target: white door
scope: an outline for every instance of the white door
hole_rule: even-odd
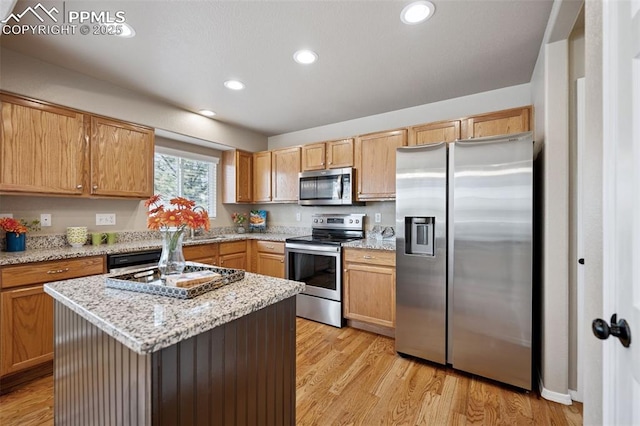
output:
[[[608,425],[640,425],[640,0],[604,0],[603,7],[603,116],[604,120],[603,157],[603,311],[609,323],[611,314],[617,314],[617,320],[626,319],[631,328],[631,345],[626,349],[614,335],[603,343],[603,422]]]

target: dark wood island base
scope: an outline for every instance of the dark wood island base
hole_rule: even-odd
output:
[[[59,302],[55,303],[55,418],[58,425],[230,425],[295,425],[295,296],[293,296],[160,350],[142,355],[130,349]]]

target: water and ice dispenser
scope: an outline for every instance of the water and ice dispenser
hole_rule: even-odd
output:
[[[405,217],[405,253],[409,254],[427,256],[434,256],[435,254],[434,234],[435,222],[435,217]]]

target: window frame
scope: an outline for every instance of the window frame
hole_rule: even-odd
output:
[[[154,193],[155,191],[155,154],[166,155],[185,159],[194,161],[198,161],[212,163],[214,166],[214,172],[211,176],[210,183],[209,194],[212,200],[211,206],[207,208],[210,219],[214,219],[217,215],[218,193],[218,173],[220,158],[213,156],[202,154],[156,145],[154,151]]]

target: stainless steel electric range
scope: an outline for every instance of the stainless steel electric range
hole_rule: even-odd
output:
[[[312,234],[307,236],[288,238],[285,243],[285,262],[286,278],[293,280],[305,282],[306,286],[305,291],[297,296],[297,316],[303,317],[337,327],[342,327],[343,322],[342,311],[342,244],[346,242],[364,238],[364,214],[313,214],[312,219]]]

